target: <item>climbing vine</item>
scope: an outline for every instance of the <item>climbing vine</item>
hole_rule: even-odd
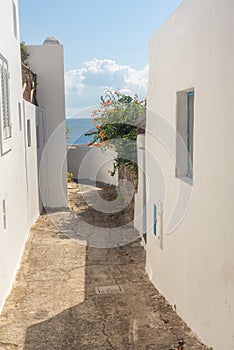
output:
[[[27,60],[29,56],[29,52],[28,54],[27,49],[25,42],[23,40],[20,44],[21,60],[25,65],[28,65],[28,61]]]

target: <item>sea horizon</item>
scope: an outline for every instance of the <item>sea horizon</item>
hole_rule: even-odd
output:
[[[94,125],[93,124],[93,118],[89,117],[79,117],[75,116],[77,117],[72,117],[66,118],[66,125],[69,130],[68,135],[67,144],[69,145],[86,144],[91,141],[92,141],[92,136],[88,136],[84,135],[87,133],[91,130],[95,130],[96,129]]]

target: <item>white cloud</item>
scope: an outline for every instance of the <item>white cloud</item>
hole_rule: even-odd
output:
[[[85,62],[81,68],[67,72],[65,75],[66,95],[66,101],[68,113],[90,106],[99,104],[101,94],[102,96],[107,89],[114,89],[112,90],[120,89],[121,92],[129,94],[138,94],[140,98],[144,98],[146,95],[146,90],[148,78],[148,66],[141,70],[137,70],[126,65],[118,65],[115,61],[106,59],[101,60],[95,58],[86,62]]]

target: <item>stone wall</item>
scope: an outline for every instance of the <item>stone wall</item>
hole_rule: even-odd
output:
[[[125,205],[129,207],[128,214],[128,222],[130,222],[134,220],[135,195],[137,191],[137,187],[138,183],[137,173],[134,171],[129,167],[122,164],[119,169],[118,171],[119,185],[119,189],[124,199]]]

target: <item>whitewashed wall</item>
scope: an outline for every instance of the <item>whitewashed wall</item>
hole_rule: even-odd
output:
[[[157,159],[153,160],[146,154],[147,179],[149,183],[149,189],[147,201],[148,227],[147,262],[146,269],[155,286],[164,294],[171,304],[176,305],[177,311],[205,343],[217,349],[229,350],[234,349],[234,231],[233,227],[234,169],[233,155],[234,143],[234,106],[233,89],[234,67],[234,2],[230,0],[186,0],[161,28],[150,41],[150,75],[148,89],[148,103],[146,149],[151,150]],[[172,234],[166,235],[166,229],[178,196],[179,186],[186,191],[190,189],[190,185],[175,178],[175,165],[165,145],[156,138],[162,127],[156,115],[165,116],[169,126],[175,129],[176,113],[176,92],[191,87],[195,87],[194,163],[194,181],[192,197],[187,213],[182,222]],[[157,181],[157,160],[163,170],[166,184],[166,198],[163,216],[164,227],[163,234],[163,247],[153,233],[153,204],[160,198],[159,189],[162,182]],[[174,150],[176,141],[175,136],[168,140]]]
[[[29,55],[29,63],[32,70],[36,72],[38,76],[38,81],[37,94],[39,106],[45,109],[45,116],[46,144],[45,153],[42,157],[42,168],[47,167],[48,192],[46,197],[43,198],[44,206],[54,208],[67,206],[67,171],[66,148],[66,133],[65,110],[64,75],[63,46],[55,39],[48,39],[41,45],[31,45],[27,47]]]
[[[103,151],[99,148],[82,145],[73,145],[68,148],[68,171],[72,173],[75,179],[88,179],[94,181],[98,181],[112,184],[117,185],[118,181],[118,172],[113,176],[110,175],[110,173],[113,169],[114,158],[117,156],[116,152],[107,150],[108,151]]]
[[[10,291],[23,251],[26,240],[31,226],[39,215],[40,207],[40,195],[45,200],[44,205],[50,207],[59,207],[67,205],[66,190],[67,171],[66,156],[66,135],[64,89],[63,47],[56,42],[48,40],[43,45],[30,48],[30,65],[38,75],[38,96],[40,109],[22,99],[21,63],[20,56],[20,47],[18,21],[18,1],[1,0],[0,17],[0,54],[7,60],[9,69],[9,99],[12,130],[12,137],[5,143],[0,132],[0,275],[0,313],[7,295]],[[40,157],[45,163],[39,168],[42,187],[38,188],[38,164]],[[37,142],[37,127],[39,133],[45,130],[39,146]],[[13,3],[16,7],[16,21],[14,24]],[[45,141],[47,141],[45,152],[41,153],[45,145]],[[28,127],[30,123],[30,131]]]
[[[28,151],[25,147],[25,128],[22,97],[22,92],[20,54],[19,38],[14,36],[13,15],[13,11],[12,2],[7,0],[1,0],[0,23],[0,53],[4,58],[8,60],[10,76],[9,82],[10,92],[10,105],[12,128],[12,136],[9,142],[9,152],[5,154],[0,154],[0,311],[9,292],[20,260],[23,250],[25,241],[29,232],[30,227],[38,215],[37,198],[37,192],[34,190],[30,199],[28,196],[26,165],[28,160],[29,164],[34,156],[35,146]],[[4,229],[3,222],[3,203],[4,199],[6,204],[6,229]],[[33,162],[27,172],[29,176],[36,175]],[[36,185],[36,178],[32,178],[29,187]],[[34,112],[29,113],[33,123]],[[0,135],[1,147],[3,144],[2,135]],[[14,0],[17,10],[18,8],[18,2]],[[21,123],[20,120],[19,105],[21,110]],[[35,145],[34,135],[33,133],[32,140]]]

